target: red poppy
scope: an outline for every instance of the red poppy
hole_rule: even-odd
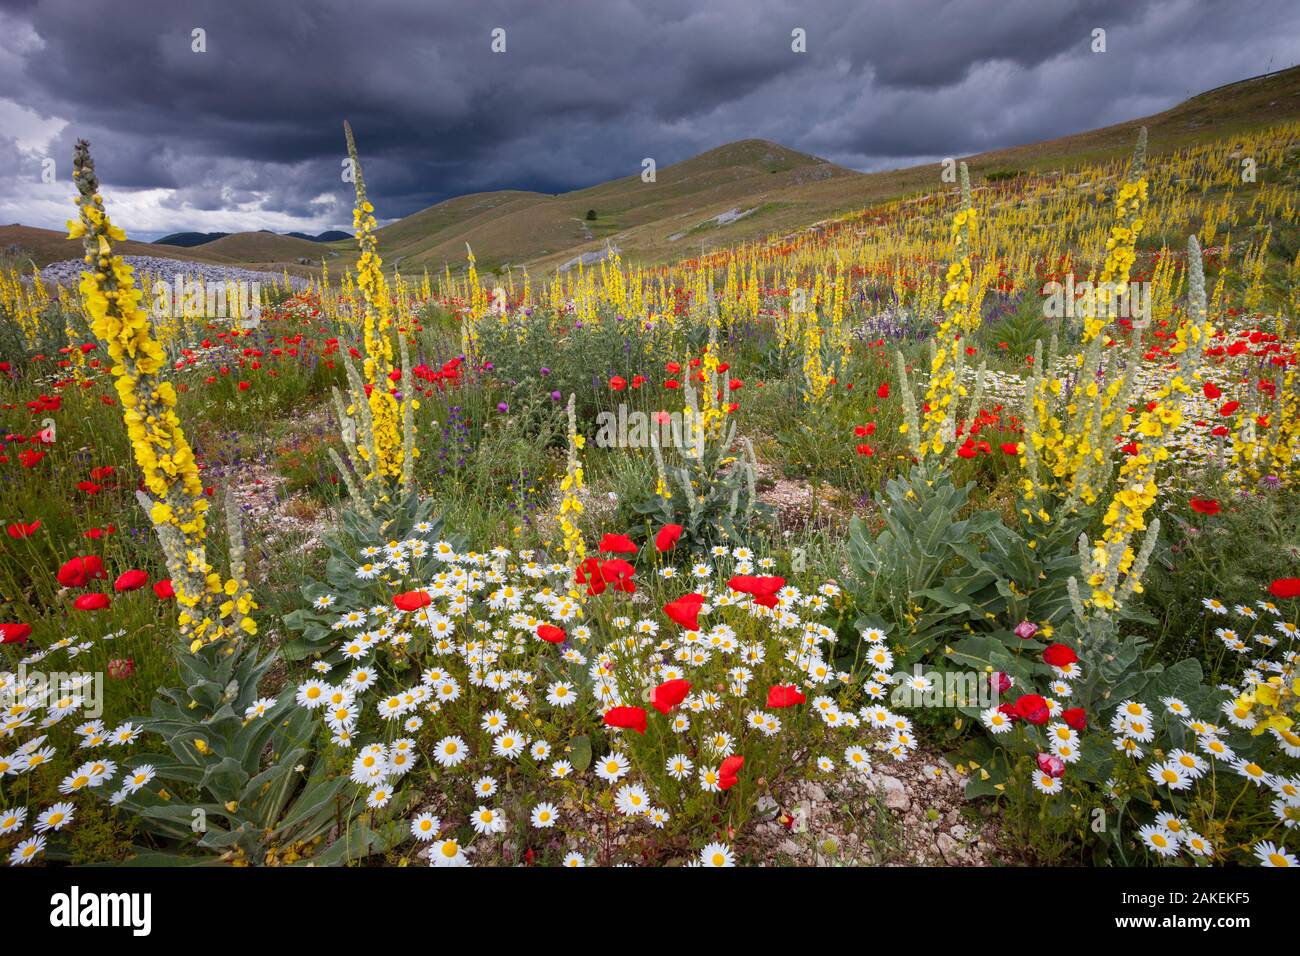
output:
[[[90,611],[106,609],[110,606],[111,601],[108,595],[100,593],[91,593],[78,596],[74,602],[74,607],[79,610]]]
[[[64,587],[84,587],[91,579],[107,577],[101,560],[97,555],[74,557],[63,564],[57,574],[58,581]]]
[[[588,594],[595,595],[603,593],[609,584],[613,584],[616,590],[628,593],[635,593],[636,588],[631,579],[635,569],[630,563],[618,558],[605,560],[592,557],[585,560],[578,568],[576,576],[578,583],[588,584]]]
[[[728,584],[733,590],[752,595],[755,604],[766,607],[775,607],[778,602],[776,593],[785,586],[785,580],[777,576],[766,577],[762,576],[738,575],[729,580]]]
[[[1042,696],[1035,694],[1026,694],[1017,699],[1014,705],[1015,714],[1031,724],[1040,725],[1047,721],[1050,713],[1045,700]]]
[[[1220,505],[1218,501],[1214,499],[1209,499],[1191,498],[1190,503],[1192,510],[1205,515],[1210,516],[1217,514],[1220,510]]]
[[[718,770],[718,785],[721,790],[728,790],[738,782],[738,774],[744,763],[744,756],[734,755],[724,759]]]
[[[30,625],[25,623],[0,623],[0,645],[11,644],[26,644],[32,630]]]
[[[1203,392],[1206,398],[1210,400],[1215,400],[1222,396],[1222,392],[1213,382],[1206,382],[1203,386]]]
[[[615,375],[609,379],[609,387],[615,391],[621,391],[625,390],[627,386],[627,382],[623,377]]]
[[[611,709],[605,713],[604,720],[605,724],[612,727],[635,730],[640,734],[644,734],[647,726],[647,713],[643,708],[632,706],[619,706]]]
[[[1019,455],[1019,444],[1015,442],[1005,442],[1000,444],[1000,448],[1003,453],[1009,455]]]
[[[767,706],[771,708],[783,708],[805,703],[807,697],[794,685],[776,685],[770,687],[767,700]]]
[[[46,452],[32,449],[27,449],[22,452],[19,457],[22,465],[25,469],[31,469],[37,464],[46,456]]]
[[[152,589],[159,600],[167,600],[175,597],[175,592],[172,583],[170,579],[163,579],[158,581],[154,584]]]
[[[1236,401],[1231,401],[1224,404],[1219,410],[1219,414],[1226,416],[1233,414],[1240,406],[1240,402]]]
[[[600,573],[600,560],[594,557],[590,557],[581,562],[576,570],[575,576],[578,583],[588,585],[587,593],[592,596],[602,594],[606,589],[606,584]]]
[[[1064,710],[1061,715],[1066,724],[1073,729],[1081,732],[1086,729],[1086,713],[1083,708],[1077,707]]]
[[[97,494],[102,490],[102,486],[92,481],[82,481],[77,484],[77,489],[91,495]]]
[[[1042,655],[1044,662],[1051,666],[1060,667],[1077,662],[1078,658],[1074,651],[1066,645],[1058,643],[1053,643],[1044,650]]]
[[[143,587],[148,581],[148,576],[143,570],[133,569],[125,572],[118,577],[114,584],[114,590],[120,593],[137,590]]]
[[[539,625],[536,632],[538,637],[549,643],[557,644],[563,642],[567,636],[565,631],[561,628],[552,624],[544,623]]]
[[[877,390],[877,396],[882,399],[885,399],[889,397],[890,392],[888,383],[882,383]]]
[[[393,599],[394,606],[400,610],[410,612],[431,605],[431,598],[425,591],[415,590],[396,595]]]
[[[690,691],[691,683],[685,679],[673,679],[660,684],[652,691],[651,703],[660,713],[665,715],[682,702]]]
[[[699,629],[697,617],[701,607],[705,600],[703,595],[696,593],[690,593],[664,605],[663,610],[667,616],[686,630],[695,631]]]
[[[612,559],[601,562],[601,575],[613,585],[615,589],[627,593],[635,593],[636,587],[632,580],[635,569],[631,564],[622,559]]]
[[[1281,578],[1273,581],[1269,587],[1269,592],[1274,596],[1281,599],[1288,599],[1300,597],[1300,578]]]
[[[17,522],[9,524],[7,528],[7,532],[11,538],[18,539],[22,539],[28,537],[41,527],[42,521],[38,520],[30,523]]]
[[[599,544],[599,550],[606,553],[622,554],[637,553],[637,547],[627,535],[606,533]]]
[[[666,524],[660,529],[655,538],[655,546],[658,551],[663,552],[671,549],[675,546],[679,539],[683,530],[683,526],[676,524]]]
[[[873,457],[875,450],[872,446],[866,443],[861,443],[856,446],[856,453],[861,456],[868,457]]]

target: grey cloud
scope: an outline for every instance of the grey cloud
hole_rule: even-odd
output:
[[[1271,56],[1277,69],[1300,60],[1300,8],[1290,0],[1179,0],[1074,2],[942,0],[717,0],[708,4],[671,0],[566,0],[562,3],[491,0],[455,6],[423,0],[317,0],[310,4],[174,0],[2,0],[0,9],[0,96],[68,124],[49,149],[65,156],[77,137],[91,138],[107,185],[121,189],[166,188],[179,227],[202,229],[203,212],[256,201],[266,211],[348,227],[346,187],[339,178],[343,118],[353,123],[378,213],[390,219],[464,192],[498,187],[561,191],[632,173],[647,154],[663,165],[739,138],[765,137],[863,170],[900,165],[1062,135],[1166,108],[1190,93],[1262,71]],[[15,204],[20,157],[0,149],[0,196]],[[1094,27],[1107,29],[1108,53],[1093,55],[1087,46]],[[507,29],[507,53],[490,53],[490,30]],[[790,51],[790,30],[807,30],[808,53]],[[194,27],[207,30],[207,53],[190,51]],[[325,210],[312,200],[324,193],[339,201]]]

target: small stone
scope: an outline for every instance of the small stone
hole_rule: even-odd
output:
[[[961,861],[962,854],[960,845],[949,835],[945,833],[941,833],[936,840],[936,844],[941,855],[945,861],[951,865],[955,864]]]
[[[898,810],[906,810],[911,804],[902,782],[893,776],[883,775],[878,778],[878,788],[884,792],[884,803],[888,808]]]

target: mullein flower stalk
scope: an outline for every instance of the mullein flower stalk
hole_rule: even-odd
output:
[[[966,336],[974,331],[979,318],[979,304],[970,256],[977,229],[977,215],[972,205],[969,176],[966,164],[960,164],[961,206],[952,219],[950,235],[953,246],[952,258],[946,274],[946,288],[942,303],[944,317],[932,342],[935,346],[931,354],[930,375],[925,395],[927,409],[921,419],[920,457],[930,454],[940,455],[946,446],[955,443],[958,400],[966,395],[962,377]]]
[[[1129,403],[1141,357],[1141,332],[1134,329],[1128,365],[1123,375],[1113,375],[1106,383],[1103,350],[1107,340],[1103,332],[1118,297],[1127,287],[1148,198],[1148,184],[1144,174],[1147,137],[1142,127],[1125,182],[1117,189],[1113,219],[1101,272],[1093,288],[1097,290],[1085,317],[1082,335],[1083,350],[1067,363],[1077,372],[1077,389],[1067,391],[1065,379],[1055,370],[1054,347],[1045,365],[1037,363],[1026,392],[1026,449],[1032,449],[1035,461],[1032,475],[1028,471],[1029,460],[1022,456],[1027,473],[1021,488],[1026,503],[1038,502],[1038,516],[1049,514],[1038,500],[1047,492],[1056,492],[1064,499],[1066,512],[1076,510],[1080,504],[1094,504],[1112,476],[1111,450],[1114,439],[1127,424],[1122,411]],[[1033,515],[1033,507],[1022,507],[1022,514]]]
[[[362,294],[363,341],[365,352],[363,367],[365,390],[353,399],[369,405],[374,443],[362,452],[369,466],[364,475],[365,481],[400,479],[403,473],[404,448],[414,447],[400,435],[403,415],[400,404],[414,402],[413,396],[407,391],[399,403],[390,377],[393,372],[393,349],[392,345],[393,307],[388,285],[384,275],[375,232],[377,225],[372,204],[368,201],[361,167],[350,125],[344,122],[345,136],[354,179],[356,198],[353,225],[361,255],[357,264],[357,286]]]
[[[563,543],[569,569],[576,570],[585,558],[585,546],[577,522],[585,510],[578,494],[584,487],[584,476],[580,453],[585,441],[584,436],[578,432],[576,423],[575,396],[571,393],[566,408],[567,422],[568,452],[565,475],[560,484],[562,496],[558,521],[563,537]]]
[[[207,501],[192,450],[176,412],[176,391],[161,375],[167,356],[155,336],[131,267],[112,250],[112,242],[126,239],[122,230],[112,224],[106,213],[88,143],[81,139],[75,145],[73,176],[78,188],[79,220],[68,220],[69,238],[82,238],[88,270],[83,271],[79,288],[93,333],[105,344],[134,457],[142,473],[144,489],[137,494],[160,539],[180,611],[177,619],[181,634],[193,651],[223,638],[257,634],[257,624],[250,615],[256,607],[243,572],[242,543],[237,512],[227,507],[232,566],[231,576],[223,579],[206,559]]]

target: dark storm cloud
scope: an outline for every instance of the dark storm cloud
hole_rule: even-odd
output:
[[[34,0],[0,5],[0,218],[54,226],[51,196],[33,198],[31,169],[43,154],[66,158],[76,137],[90,138],[107,184],[136,197],[125,209],[128,229],[206,228],[216,214],[251,227],[293,221],[349,226],[347,185],[339,177],[343,117],[352,120],[378,212],[389,219],[467,191],[504,187],[559,191],[637,172],[645,155],[664,165],[733,140],[759,136],[860,169],[889,167],[1057,136],[1163,109],[1197,91],[1300,59],[1300,7],[1291,0],[1098,2],[935,0],[725,0],[709,3],[590,0],[447,3],[418,0],[196,3],[183,0]],[[507,53],[491,53],[491,30],[505,28]],[[1088,49],[1094,28],[1107,30],[1105,55]],[[807,32],[807,53],[790,51],[795,27]],[[206,53],[191,51],[193,29],[206,30]]]

